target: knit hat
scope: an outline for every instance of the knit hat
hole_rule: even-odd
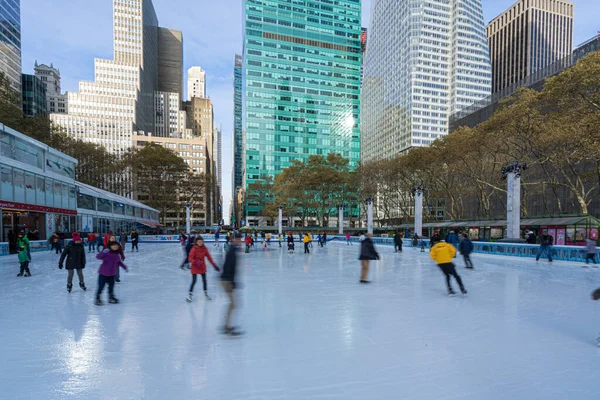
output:
[[[115,251],[110,248],[114,245],[119,245],[120,248],[120,244],[118,242],[114,241],[109,241],[107,245],[108,249],[112,252],[117,252],[120,250],[118,250]]]
[[[80,234],[78,232],[74,232],[72,235],[72,241],[74,242],[78,241],[82,241]]]

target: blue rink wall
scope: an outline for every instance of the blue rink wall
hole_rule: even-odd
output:
[[[539,249],[539,245],[484,242],[474,242],[474,253],[510,256],[518,257],[535,258]],[[552,246],[551,250],[553,259],[558,260],[580,262],[585,260],[587,253],[584,247],[568,246]],[[140,243],[161,243],[170,244],[179,243],[179,235],[140,235]],[[45,241],[30,241],[31,252],[49,251],[50,247],[49,242]],[[393,239],[389,238],[372,237],[375,245],[393,246]],[[8,243],[4,242],[0,244],[0,256],[9,255],[9,250]],[[335,240],[341,242],[346,242],[345,236],[328,236],[328,242]],[[214,242],[215,238],[213,234],[202,235],[206,242]],[[403,239],[404,248],[412,248],[412,241],[409,239]],[[351,236],[351,242],[358,244],[360,239],[355,236]],[[429,248],[429,240],[425,240],[426,248]],[[271,242],[276,243],[277,239],[272,237]],[[296,241],[299,241],[297,235],[294,235]],[[222,236],[220,240],[224,242],[225,238]],[[548,258],[545,254],[541,258]],[[66,245],[70,240],[65,240]],[[317,238],[314,234],[312,238]]]

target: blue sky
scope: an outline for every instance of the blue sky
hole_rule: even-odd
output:
[[[184,31],[184,56],[185,70],[194,65],[201,65],[207,73],[207,93],[214,103],[215,123],[223,126],[223,177],[224,213],[227,219],[231,194],[233,108],[233,91],[232,80],[234,56],[242,50],[242,0],[153,0],[161,26]],[[32,73],[35,59],[42,63],[52,63],[61,70],[63,90],[76,91],[80,80],[93,80],[93,58],[112,58],[112,0],[26,0],[21,2],[23,72]],[[575,29],[574,46],[597,34],[600,29],[600,7],[597,0],[575,0]],[[513,4],[516,0],[483,0],[486,23]],[[372,0],[363,0],[363,26],[369,27],[369,11]]]

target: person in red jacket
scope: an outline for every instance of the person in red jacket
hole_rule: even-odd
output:
[[[109,240],[110,237],[113,236],[112,232],[110,231],[104,235],[103,242],[103,248],[107,248]]]
[[[204,293],[207,300],[211,300],[210,296],[207,293],[207,288],[206,271],[207,271],[205,259],[206,257],[216,271],[220,271],[219,267],[215,263],[210,254],[208,248],[204,245],[204,241],[202,237],[198,236],[195,241],[195,244],[189,253],[188,260],[191,264],[192,282],[189,291],[189,295],[186,300],[190,303],[192,301],[193,291],[197,278],[198,273],[202,276]]]
[[[94,232],[90,232],[87,237],[88,248],[88,252],[91,253],[93,249],[94,250],[95,250],[96,244],[96,235]]]

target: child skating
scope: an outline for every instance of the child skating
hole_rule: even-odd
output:
[[[86,292],[86,287],[84,281],[84,277],[82,271],[85,266],[86,262],[85,247],[79,234],[80,233],[75,232],[72,237],[72,241],[66,246],[59,260],[59,269],[63,269],[63,264],[66,257],[66,268],[68,272],[67,285],[67,290],[70,294],[73,286],[72,284],[74,273],[76,270],[79,280],[79,285],[82,290]]]
[[[114,296],[115,275],[121,266],[128,273],[128,268],[122,261],[120,251],[121,253],[121,247],[119,243],[115,241],[109,241],[106,248],[101,252],[96,255],[96,259],[103,260],[99,270],[98,286],[95,304],[98,305],[104,305],[101,299],[101,295],[106,284],[108,284],[109,303],[116,304],[120,301]]]
[[[212,264],[214,269],[219,273],[220,269],[216,264],[212,258],[206,246],[204,246],[204,241],[202,237],[198,236],[195,241],[195,245],[190,252],[188,259],[192,266],[191,270],[192,276],[192,282],[189,290],[189,294],[186,300],[190,303],[192,300],[194,287],[199,273],[202,276],[204,293],[207,300],[211,300],[211,297],[207,294],[206,265],[205,258]]]
[[[430,257],[434,260],[445,275],[448,291],[448,295],[452,296],[456,295],[451,285],[451,275],[455,278],[463,295],[468,294],[464,286],[461,278],[457,273],[454,265],[452,261],[456,253],[456,248],[450,244],[445,242],[436,242],[432,247],[430,251]]]
[[[30,278],[31,274],[29,267],[30,260],[29,253],[29,242],[27,238],[23,238],[20,231],[17,241],[18,260],[20,264],[20,271],[17,275],[17,277],[25,276]]]

